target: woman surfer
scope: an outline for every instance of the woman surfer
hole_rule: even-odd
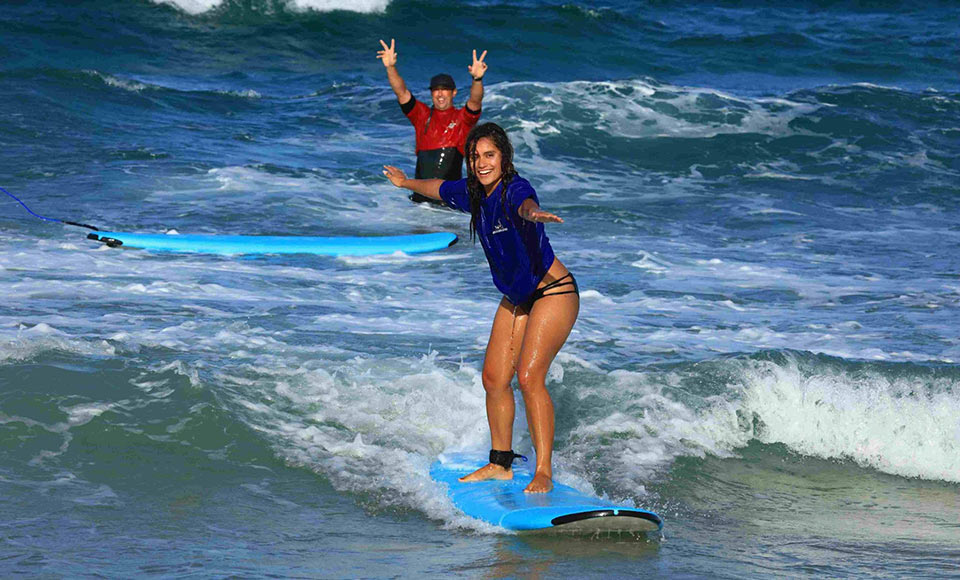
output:
[[[394,185],[446,203],[451,207],[471,214],[470,231],[473,238],[480,237],[496,287],[504,294],[497,309],[485,355],[482,377],[492,444],[489,464],[464,477],[462,481],[513,478],[512,463],[516,455],[512,450],[512,435],[515,407],[511,381],[515,373],[525,404],[529,428],[536,453],[535,475],[525,492],[548,492],[553,488],[551,460],[554,432],[554,408],[545,384],[547,370],[572,330],[579,311],[579,291],[574,277],[555,256],[544,230],[543,222],[563,223],[561,218],[540,208],[537,195],[530,183],[518,175],[513,164],[513,148],[504,130],[494,123],[484,123],[471,130],[465,143],[468,177],[457,181],[408,179],[401,169],[384,165],[384,173]]]

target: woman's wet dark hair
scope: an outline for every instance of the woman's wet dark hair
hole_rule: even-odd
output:
[[[469,133],[466,140],[464,149],[467,160],[467,188],[470,204],[471,213],[470,232],[471,237],[475,242],[481,205],[486,196],[486,192],[474,172],[474,161],[477,155],[476,147],[479,140],[485,138],[490,139],[501,154],[502,187],[501,192],[501,202],[507,215],[512,216],[515,212],[506,211],[506,193],[508,185],[517,174],[513,164],[514,150],[504,129],[492,122],[476,125]]]

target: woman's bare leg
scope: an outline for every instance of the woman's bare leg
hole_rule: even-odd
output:
[[[549,492],[552,488],[552,454],[555,421],[553,404],[545,385],[546,376],[550,365],[566,340],[577,318],[580,302],[578,294],[546,295],[534,303],[526,324],[517,374],[519,386],[524,398],[529,428],[536,453],[536,465],[534,478],[524,491],[534,493]]]
[[[491,448],[502,451],[512,450],[512,432],[515,413],[515,404],[511,382],[514,375],[526,324],[528,319],[527,313],[514,307],[505,297],[498,307],[494,320],[485,356],[482,380],[485,391],[487,417],[491,435]],[[511,479],[514,473],[496,464],[489,464],[460,479],[462,481],[478,481],[488,479]]]

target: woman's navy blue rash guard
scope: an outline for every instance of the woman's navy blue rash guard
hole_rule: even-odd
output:
[[[540,205],[535,191],[528,181],[518,176],[514,176],[507,188],[506,198],[509,212],[502,207],[502,183],[482,203],[477,233],[485,252],[496,287],[515,305],[524,303],[533,293],[554,261],[555,256],[542,224],[525,220],[519,216],[518,211],[524,200],[531,198]],[[441,184],[439,192],[442,199],[453,208],[469,213],[470,206],[465,179],[454,181],[446,181]]]

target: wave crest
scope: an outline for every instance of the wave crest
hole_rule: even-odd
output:
[[[282,12],[318,12],[347,11],[367,14],[384,12],[391,0],[260,0],[244,4],[244,9],[267,14]],[[228,11],[242,7],[234,0],[152,0],[156,3],[170,5],[188,14],[197,15],[220,10]]]
[[[573,430],[567,453],[583,459],[620,457],[614,483],[625,490],[649,479],[656,473],[669,468],[677,457],[730,457],[754,441],[766,444],[781,444],[798,454],[826,459],[851,461],[863,467],[905,477],[960,482],[960,408],[957,377],[912,364],[856,363],[801,353],[775,353],[740,359],[695,364],[667,372],[614,371],[610,376],[616,388],[602,387],[604,392],[619,392],[621,400]]]

